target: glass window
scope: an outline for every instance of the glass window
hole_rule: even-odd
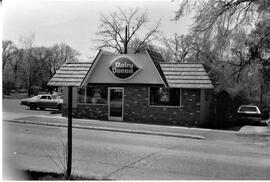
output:
[[[180,106],[180,88],[174,88],[156,87],[150,87],[150,105],[170,106]]]
[[[40,100],[41,99],[47,99],[47,96],[41,96]]]
[[[257,112],[257,111],[256,107],[241,107],[240,110],[242,112]]]
[[[78,103],[84,103],[85,101],[85,87],[81,87],[83,88],[78,88],[77,92],[78,94]]]
[[[107,104],[107,89],[106,87],[90,86],[88,88],[87,86],[86,93],[86,101],[87,103],[100,104]]]

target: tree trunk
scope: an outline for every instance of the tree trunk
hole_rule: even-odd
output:
[[[30,98],[31,92],[30,94],[31,82],[31,72],[30,70],[28,77],[28,95]]]

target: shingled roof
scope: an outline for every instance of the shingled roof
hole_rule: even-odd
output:
[[[80,86],[83,81],[85,78],[92,65],[92,63],[88,62],[66,62],[68,63],[64,63],[60,69],[56,71],[56,73],[53,77],[49,82],[48,85],[53,86]]]
[[[186,88],[199,88],[212,89],[213,87],[212,83],[209,77],[202,64],[200,63],[160,63],[160,65],[168,83],[169,87]]]
[[[161,55],[148,49],[146,51],[149,56],[153,62],[166,86],[170,87],[179,88],[199,88],[212,89],[213,87],[212,83],[204,67],[201,63],[165,63]],[[90,62],[66,62],[56,73],[53,77],[49,82],[48,85],[53,86],[81,86],[83,82],[88,74],[93,64]],[[101,51],[100,51],[94,61],[96,60]]]

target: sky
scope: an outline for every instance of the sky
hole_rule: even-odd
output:
[[[161,24],[160,29],[166,37],[172,37],[175,33],[182,34],[186,34],[193,20],[188,16],[184,17],[176,22],[171,20],[174,18],[174,12],[178,9],[177,1],[165,0],[160,1],[146,0],[132,0],[118,1],[114,0],[106,1],[96,1],[86,0],[82,1],[58,0],[25,0],[5,0],[2,4],[3,27],[2,38],[4,40],[11,40],[18,46],[20,46],[19,37],[31,33],[31,32],[35,34],[34,46],[51,46],[57,43],[63,42],[71,46],[82,54],[81,59],[92,58],[98,52],[93,49],[98,44],[95,40],[99,24],[100,13],[107,15],[117,10],[118,6],[123,9],[135,8],[139,8],[141,12],[147,9],[150,21],[150,25],[156,23],[161,17]]]

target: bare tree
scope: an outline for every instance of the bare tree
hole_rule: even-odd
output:
[[[173,55],[173,57],[174,61],[179,62],[185,62],[187,59],[190,53],[192,46],[192,37],[188,35],[180,35],[176,34],[175,33],[174,38],[163,38],[163,41],[165,45],[168,49]]]
[[[15,50],[16,52],[16,47],[14,43],[12,41],[8,40],[4,40],[2,43],[2,70],[4,70],[7,63],[9,63],[12,59],[14,55]]]
[[[213,52],[217,61],[223,61],[227,62],[232,66],[237,67],[237,72],[234,71],[232,75],[237,75],[239,81],[239,76],[246,66],[255,61],[252,51],[252,47],[248,48],[246,36],[244,41],[236,41],[238,35],[243,35],[250,32],[254,26],[256,22],[260,21],[267,13],[269,17],[269,12],[270,2],[267,0],[213,0],[198,1],[194,0],[183,0],[179,2],[179,8],[174,19],[177,20],[186,13],[193,10],[196,11],[194,17],[195,21],[193,25],[193,31],[198,35],[205,40],[210,40],[210,46],[206,52]],[[199,47],[198,51],[202,53],[202,50],[205,50],[205,45]],[[238,34],[240,30],[241,34]],[[237,47],[234,47],[236,43]]]
[[[124,44],[128,45],[132,41],[140,40],[140,43],[133,44],[136,46],[132,48],[138,53],[142,47],[149,42],[158,37],[156,37],[159,32],[159,26],[161,21],[160,20],[149,28],[148,30],[143,29],[149,22],[148,16],[146,11],[140,14],[138,8],[136,9],[122,10],[124,9],[119,8],[118,11],[112,13],[108,15],[100,14],[100,21],[101,23],[99,27],[100,31],[96,33],[100,38],[95,40],[100,41],[100,45],[96,48],[102,49],[100,48],[109,48],[119,53],[124,53]],[[125,42],[125,27],[127,27],[127,42]]]
[[[211,31],[216,27],[220,25],[227,27],[228,30],[232,30],[240,26],[245,26],[253,21],[256,16],[254,15],[258,15],[256,10],[262,5],[268,1],[266,0],[257,1],[253,0],[208,0],[204,1],[190,0],[182,0],[179,4],[179,8],[175,16],[175,20],[178,20],[182,16],[188,12],[192,10],[196,10],[195,19],[195,23],[193,29],[196,31]]]
[[[32,58],[33,53],[33,49],[32,48],[35,37],[35,34],[33,33],[27,33],[29,34],[22,35],[19,40],[23,47],[25,51],[24,52],[24,60],[23,69],[27,79],[27,84],[28,96],[30,96],[30,89],[32,86],[32,75],[31,73],[35,70],[33,69],[35,64]]]
[[[48,68],[50,73],[50,77],[51,77],[55,74],[57,69],[59,69],[62,65],[64,63],[67,61],[73,61],[71,62],[77,61],[77,59],[76,57],[80,55],[80,53],[68,45],[64,43],[59,43],[61,44],[56,44],[48,49],[50,56],[47,62],[48,62]]]
[[[16,48],[13,54],[13,58],[10,62],[10,64],[12,68],[14,75],[14,80],[15,84],[17,83],[18,73],[19,70],[22,65],[22,62],[24,58],[24,50],[22,49]]]

